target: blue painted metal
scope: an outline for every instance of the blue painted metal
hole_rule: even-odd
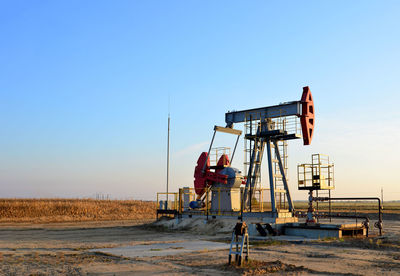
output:
[[[302,106],[301,101],[295,101],[293,102],[286,103],[279,105],[271,106],[259,108],[228,112],[225,115],[225,121],[228,127],[232,127],[234,123],[240,123],[244,122],[246,118],[246,114],[254,114],[254,116],[258,116],[258,118],[254,117],[253,120],[263,119],[270,118],[276,118],[286,116],[294,116],[292,115],[300,116],[302,111]]]

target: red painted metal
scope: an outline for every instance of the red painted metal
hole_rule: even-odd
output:
[[[207,152],[202,152],[199,158],[198,159],[196,168],[195,166],[194,177],[194,186],[196,194],[200,196],[203,195],[207,186],[207,178],[205,177],[207,172],[209,172],[210,161],[208,157],[207,156]],[[203,168],[205,162],[207,162],[204,173],[202,172]]]
[[[207,152],[203,152],[198,159],[194,174],[194,181],[195,193],[200,197],[206,192],[206,188],[214,183],[220,183],[227,184],[227,176],[219,174],[222,169],[218,169],[214,172],[210,170],[210,161],[207,157]],[[222,155],[217,163],[217,166],[229,166],[230,163],[228,155]],[[204,166],[205,161],[207,163],[204,172],[202,171]]]
[[[210,171],[206,173],[207,184],[210,185],[214,182],[220,183],[227,184],[227,176],[225,175],[223,175]]]
[[[300,116],[301,128],[302,126],[303,141],[304,145],[310,145],[311,143],[314,131],[315,118],[314,109],[314,105],[312,95],[310,90],[308,86],[304,87],[303,88],[303,93],[301,98],[302,106],[302,115]]]
[[[222,155],[221,156],[219,160],[218,159],[217,166],[223,167],[221,166],[228,166],[230,165],[230,161],[228,155],[224,154]],[[215,172],[218,173],[223,169],[216,169]]]

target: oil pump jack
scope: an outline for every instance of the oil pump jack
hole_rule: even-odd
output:
[[[310,145],[313,137],[315,121],[315,112],[312,94],[309,87],[304,87],[300,100],[283,103],[276,105],[225,113],[226,127],[215,126],[208,152],[201,153],[194,171],[194,189],[187,187],[180,188],[178,193],[174,193],[175,200],[167,206],[174,206],[174,209],[161,208],[157,210],[157,215],[173,215],[179,219],[206,216],[208,221],[210,215],[214,218],[227,216],[231,218],[237,215],[243,222],[250,223],[248,229],[255,228],[262,236],[266,236],[265,229],[272,235],[279,234],[312,237],[342,237],[342,235],[359,235],[368,236],[369,226],[369,220],[368,216],[357,214],[344,214],[332,212],[331,207],[331,201],[378,201],[378,221],[374,224],[381,236],[383,228],[381,200],[377,197],[331,197],[331,192],[334,188],[334,164],[330,162],[329,157],[321,154],[312,154],[311,163],[302,164],[297,166],[298,189],[308,191],[308,208],[306,214],[302,211],[295,212],[288,184],[287,173],[287,144],[289,140],[302,139],[304,145]],[[223,132],[237,136],[232,154],[213,152],[213,143],[217,132]],[[243,132],[245,145],[244,174],[231,166],[237,147],[239,139]],[[267,156],[268,164],[269,188],[261,187],[261,177],[263,156]],[[341,220],[356,218],[356,223],[327,224],[322,220],[336,218]],[[328,213],[319,211],[319,202],[325,202],[329,204]],[[234,129],[235,124],[244,124],[244,130]],[[299,223],[299,217],[305,217],[305,223]],[[263,198],[265,194],[269,195],[268,201]],[[159,201],[161,206],[166,206],[164,201]],[[361,223],[357,223],[359,219],[365,220]],[[157,193],[157,202],[159,198]]]
[[[238,111],[226,112],[225,117],[226,127],[215,126],[213,135],[208,152],[203,152],[198,159],[194,174],[194,183],[197,200],[190,203],[191,208],[201,208],[204,204],[206,191],[215,187],[224,187],[225,191],[221,197],[221,190],[218,191],[218,202],[216,192],[212,194],[211,209],[221,209],[221,204],[224,211],[240,211],[242,216],[244,212],[252,212],[252,201],[257,184],[260,180],[260,171],[264,153],[267,155],[271,209],[272,217],[279,217],[281,212],[294,215],[294,208],[287,181],[286,141],[303,138],[303,145],[310,145],[312,140],[315,121],[313,98],[308,86],[303,88],[301,100],[283,103],[277,105]],[[237,135],[235,146],[230,160],[227,154],[222,155],[215,166],[210,166],[210,152],[212,148],[216,132],[223,132]],[[247,176],[242,176],[240,171],[230,167],[236,150],[238,141],[242,131],[232,128],[239,123],[244,123],[246,131],[244,137],[249,146],[244,150],[248,153],[247,170]],[[288,207],[284,210],[277,207],[277,194],[283,195]],[[239,188],[243,184],[245,188]]]

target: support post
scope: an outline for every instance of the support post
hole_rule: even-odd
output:
[[[216,133],[216,129],[214,129],[213,137],[212,138],[209,149],[207,154],[207,158],[204,164],[202,169],[202,173],[204,174],[206,167],[208,158],[209,160],[210,158],[210,152],[212,148],[213,143]]]
[[[273,175],[272,157],[271,154],[271,140],[269,139],[268,138],[266,142],[267,144],[267,150],[268,162],[269,174],[270,186],[271,204],[272,214],[273,212],[276,216],[276,206],[275,191],[275,187]]]
[[[290,212],[294,212],[293,204],[289,190],[285,172],[283,166],[281,157],[279,151],[278,145],[276,140],[274,140],[273,143],[275,148],[275,152],[278,159],[278,162],[280,170],[282,176],[282,180],[284,185],[284,188],[286,192],[287,202],[288,200],[289,210]]]
[[[230,163],[232,164],[235,153],[239,139],[240,136],[238,134],[236,141],[233,152],[231,158]]]
[[[255,149],[256,141],[254,141],[254,146],[250,159],[250,165],[248,171],[246,183],[243,195],[242,212],[243,214],[243,211],[246,207],[247,209],[247,199],[249,196],[249,188],[251,187],[251,183],[253,178],[253,171],[254,161],[256,153],[256,147]],[[250,204],[249,204],[251,207],[251,197],[250,200]]]

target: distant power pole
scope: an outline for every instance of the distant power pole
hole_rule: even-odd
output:
[[[381,187],[381,196],[382,208],[383,206],[383,198],[384,200],[383,195],[383,187]]]

